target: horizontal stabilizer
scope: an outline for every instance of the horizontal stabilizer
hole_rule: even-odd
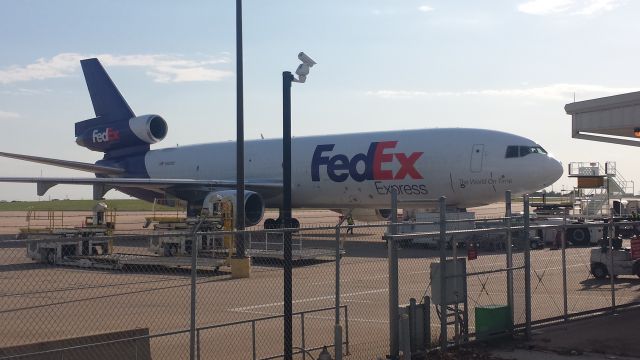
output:
[[[111,175],[116,175],[123,174],[124,170],[120,168],[96,165],[91,163],[87,163],[72,161],[48,158],[12,153],[0,152],[0,156],[10,158],[33,162],[65,168],[89,172],[96,174]]]

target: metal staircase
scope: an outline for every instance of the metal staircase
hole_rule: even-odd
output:
[[[583,163],[585,162],[573,162],[569,164],[569,176],[578,178],[578,186],[574,188],[575,195],[575,202],[574,209],[578,211],[578,215],[587,217],[608,216],[610,212],[610,200],[634,196],[634,181],[628,181],[620,174],[617,171],[615,162],[606,162],[603,167],[597,162]]]

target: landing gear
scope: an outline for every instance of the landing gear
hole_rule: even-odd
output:
[[[567,236],[568,234],[568,239],[571,244],[575,246],[581,246],[588,245],[590,241],[590,236],[587,228],[575,228],[569,230]]]
[[[275,219],[269,218],[264,221],[264,229],[277,229],[282,228],[282,220],[281,218]],[[290,221],[290,224],[285,228],[296,228],[296,229],[300,227],[300,223],[298,219],[294,218],[293,217]]]

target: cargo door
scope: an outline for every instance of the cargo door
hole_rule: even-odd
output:
[[[484,154],[484,144],[475,144],[472,146],[471,161],[470,168],[471,172],[480,172],[482,171]]]

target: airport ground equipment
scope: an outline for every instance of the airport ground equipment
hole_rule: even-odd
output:
[[[178,199],[161,199],[155,198],[152,205],[152,215],[145,218],[145,223],[142,228],[149,228],[153,223],[153,230],[186,230],[187,228],[186,219],[187,221],[186,212],[186,205]],[[159,215],[158,205],[169,206],[175,208],[175,215],[167,215],[164,211]]]
[[[589,219],[568,217],[566,220],[565,238],[570,245],[575,246],[582,246],[597,245],[603,239],[607,225],[610,220],[609,218],[603,218]],[[548,218],[537,218],[531,219],[531,225],[544,227],[535,230],[535,235],[546,245],[556,244],[557,240],[556,236],[559,231],[563,231],[559,227],[563,225],[563,218],[553,217]],[[626,217],[614,217],[613,220],[615,236],[623,239],[631,238],[634,234],[634,228],[633,219]]]
[[[400,245],[405,247],[414,244],[421,244],[432,247],[438,246],[439,236],[439,220],[440,214],[437,212],[417,211],[413,211],[406,217],[399,229],[400,234],[414,234],[422,233],[411,239],[402,240]],[[475,229],[475,213],[471,212],[446,212],[447,231],[462,230],[470,230]],[[461,242],[469,239],[470,235],[462,234],[457,234],[455,240]],[[453,234],[450,241],[454,241]]]
[[[26,219],[28,227],[19,229],[18,239],[23,239],[37,237],[50,237],[51,235],[65,237],[70,237],[77,236],[82,237],[110,235],[114,233],[116,222],[116,211],[113,209],[109,209],[105,203],[99,202],[92,208],[92,215],[86,216],[81,226],[65,226],[64,221],[64,211],[42,211],[28,210]],[[46,223],[45,227],[36,226],[42,222]]]
[[[610,249],[606,247],[591,248],[590,261],[590,267],[592,275],[598,279],[603,279],[613,274],[614,278],[620,275],[635,275],[640,277],[640,259],[632,259],[632,253],[630,248],[616,248]],[[613,270],[609,265],[613,263]]]
[[[459,258],[455,261],[451,259],[445,261],[445,274],[442,276],[442,267],[440,262],[434,262],[430,264],[430,279],[432,292],[431,301],[436,307],[437,314],[441,322],[445,320],[447,325],[454,325],[458,331],[455,335],[455,339],[468,338],[468,308],[466,258]]]
[[[153,266],[176,267],[191,267],[191,260],[187,257],[170,257],[134,254],[121,254],[112,252],[113,237],[73,237],[69,238],[27,239],[27,255],[33,260],[51,265],[61,265],[85,268],[94,268],[119,270],[126,266]],[[216,269],[225,264],[224,259],[203,257],[198,259],[198,267]]]
[[[405,354],[412,353],[419,351],[423,352],[427,350],[431,347],[431,315],[430,311],[431,307],[430,297],[425,296],[419,304],[414,298],[410,298],[409,305],[399,307],[400,325],[402,337],[400,335],[400,347]]]
[[[634,185],[633,181],[626,181],[617,170],[615,162],[608,161],[603,166],[598,162],[582,163],[584,162],[573,162],[569,164],[569,177],[573,177],[577,179],[577,185],[574,189],[573,195],[575,207],[574,208],[579,211],[580,216],[586,218],[607,216],[610,215],[610,201],[616,199],[620,200],[625,197],[629,197],[633,196],[634,190]]]

